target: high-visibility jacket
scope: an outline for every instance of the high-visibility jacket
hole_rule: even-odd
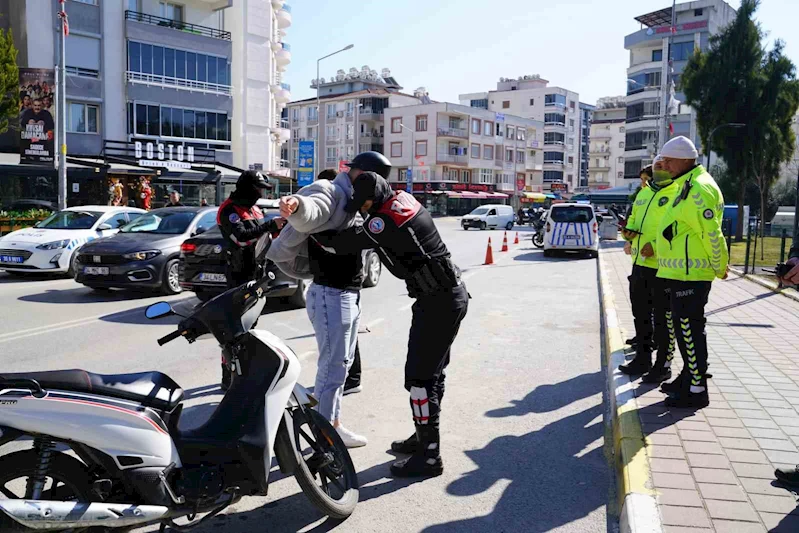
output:
[[[658,277],[668,279],[683,281],[712,281],[715,277],[722,278],[726,273],[728,261],[728,253],[726,243],[722,230],[722,223],[724,203],[723,196],[716,182],[700,164],[693,169],[675,180],[678,187],[675,197],[661,220],[657,238]]]
[[[642,188],[635,198],[631,214],[627,221],[625,228],[639,233],[631,239],[631,257],[633,264],[654,269],[658,269],[657,250],[657,236],[661,221],[679,191],[677,184],[673,181],[662,187],[652,185]],[[643,257],[640,252],[646,244],[650,244],[655,255],[648,257]]]

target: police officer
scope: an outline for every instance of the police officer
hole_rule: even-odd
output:
[[[698,153],[693,143],[687,138],[680,136],[672,139],[663,146],[660,156],[662,166],[675,180],[677,192],[669,208],[663,216],[658,230],[656,252],[658,260],[658,277],[665,280],[670,290],[670,299],[677,337],[684,364],[683,372],[677,380],[662,387],[670,396],[665,403],[672,407],[701,408],[709,405],[706,377],[708,358],[704,312],[713,279],[727,277],[728,253],[721,227],[724,203],[722,193],[714,180],[702,166],[696,163]]]
[[[644,339],[635,345],[636,355],[630,363],[619,367],[620,372],[630,375],[638,375],[646,373],[642,379],[643,383],[659,383],[671,378],[671,362],[673,358],[675,338],[672,314],[670,310],[669,290],[665,281],[657,277],[658,266],[656,250],[657,233],[661,220],[675,198],[677,186],[669,173],[661,169],[658,162],[653,178],[639,191],[633,205],[631,213],[622,232],[623,237],[630,243],[633,268],[630,280],[630,295],[637,339]],[[653,348],[657,348],[656,363],[652,369],[651,354]],[[653,169],[649,167],[642,170],[642,174],[653,175]]]
[[[333,235],[318,235],[317,239],[323,245],[339,253],[348,253],[367,248],[376,248],[384,265],[397,277],[405,281],[409,296],[415,299],[405,370],[405,388],[409,391],[415,433],[406,440],[392,443],[392,451],[413,455],[392,465],[391,472],[397,477],[423,477],[440,475],[444,470],[440,452],[440,434],[439,429],[441,402],[444,392],[445,371],[450,359],[450,350],[461,323],[467,312],[469,295],[460,276],[460,270],[451,260],[449,251],[441,238],[429,213],[410,193],[392,191],[387,181],[374,172],[365,172],[355,179],[353,197],[346,207],[351,212],[360,210],[365,219],[363,224]]]
[[[279,231],[285,220],[278,218],[266,222],[262,211],[255,204],[262,196],[262,191],[271,187],[260,172],[249,170],[243,172],[237,181],[236,188],[227,200],[223,202],[218,211],[217,222],[225,239],[226,276],[228,289],[255,279],[258,275],[255,254],[255,244],[260,237],[266,233]],[[223,353],[222,358],[222,389],[226,391],[230,384],[231,373]]]

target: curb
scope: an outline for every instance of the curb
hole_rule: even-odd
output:
[[[770,282],[748,274],[744,274],[742,270],[730,266],[730,271],[741,277],[761,286],[769,289],[786,297],[795,301],[799,301],[799,293],[795,294],[791,292],[779,287],[777,283]]]
[[[616,371],[617,367],[625,361],[623,340],[613,300],[609,290],[610,285],[603,268],[602,251],[601,247],[598,265],[603,344],[608,385],[608,395],[612,420],[613,444],[618,496],[620,533],[664,533],[652,483],[650,465],[646,450],[646,443],[638,415],[639,405],[633,391],[633,384],[628,376]]]

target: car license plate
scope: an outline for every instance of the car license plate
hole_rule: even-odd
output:
[[[86,266],[83,270],[84,274],[95,275],[109,275],[109,267],[98,267]]]
[[[566,234],[565,239],[570,240],[576,240],[580,237],[577,235],[567,235]]]
[[[0,263],[13,263],[20,264],[24,262],[24,258],[20,256],[13,256],[3,255],[1,256],[0,257]]]
[[[223,283],[227,282],[225,274],[215,273],[200,273],[199,278],[200,281]]]

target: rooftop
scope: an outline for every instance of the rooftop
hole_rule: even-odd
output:
[[[377,71],[370,69],[369,65],[365,65],[359,70],[353,67],[346,72],[342,69],[338,70],[335,76],[326,80],[324,77],[311,80],[311,88],[324,87],[339,84],[354,82],[360,82],[384,86],[395,89],[403,89],[391,74],[390,70],[386,68],[382,69],[379,75]]]
[[[672,21],[672,8],[663,9],[636,17],[635,20],[648,27],[654,27],[666,25],[670,25]]]
[[[322,101],[335,100],[337,99],[344,100],[356,97],[384,96],[397,95],[414,98],[417,96],[396,91],[390,91],[386,89],[378,88],[376,89],[366,89],[353,92],[324,95],[320,95],[319,100]],[[312,97],[304,99],[293,101],[288,104],[289,107],[299,104],[316,102],[316,97]]]

